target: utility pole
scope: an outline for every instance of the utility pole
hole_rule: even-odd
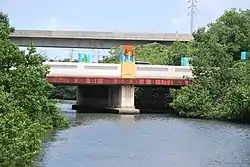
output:
[[[191,5],[189,6],[190,12],[187,14],[190,15],[190,33],[192,34],[194,30],[194,16],[197,15],[196,10],[197,10],[196,3],[197,5],[197,0],[190,0],[187,2]]]

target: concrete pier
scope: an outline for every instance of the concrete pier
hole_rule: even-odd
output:
[[[87,106],[96,109],[106,109],[116,111],[120,114],[138,114],[139,110],[135,108],[134,101],[135,90],[133,85],[82,85],[78,87],[76,94],[77,92],[77,102],[76,106]]]

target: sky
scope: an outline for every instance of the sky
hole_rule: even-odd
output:
[[[50,0],[0,0],[0,10],[9,16],[11,25],[18,29],[55,30],[68,30],[91,31],[122,32],[142,32],[165,33],[175,33],[176,31],[180,33],[190,33],[190,18],[188,14],[190,10],[188,0],[133,0]],[[202,26],[206,26],[208,23],[213,22],[228,9],[233,8],[250,9],[250,0],[197,0],[197,16],[195,16],[195,28]],[[38,48],[37,50],[46,54],[48,57],[57,59],[62,57],[64,58],[69,57],[70,49]],[[94,57],[101,56],[107,52],[102,50],[88,50],[93,52]],[[78,49],[74,52],[74,57],[77,58],[77,53],[83,51]]]

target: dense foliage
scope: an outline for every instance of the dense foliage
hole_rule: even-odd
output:
[[[172,65],[180,65],[180,57],[193,57],[192,70],[195,77],[191,79],[193,84],[179,89],[170,90],[173,101],[170,105],[179,115],[184,116],[200,118],[235,120],[249,120],[250,94],[250,62],[239,62],[241,51],[250,51],[250,10],[239,10],[233,9],[228,11],[227,11],[213,23],[210,24],[206,27],[201,27],[193,34],[194,40],[187,43],[177,42],[170,46],[164,46],[156,43],[140,46],[136,46],[135,52],[136,60],[149,61],[153,64]],[[111,57],[105,58],[103,62],[111,63],[112,62],[119,63],[119,58],[117,48],[111,51]],[[144,97],[156,91],[142,89],[141,87],[137,93],[137,97]],[[154,96],[160,96],[155,93],[153,93],[152,99],[159,99]],[[152,100],[148,103],[153,104],[158,100]],[[154,90],[159,88],[150,88]],[[164,99],[167,103],[169,100]]]
[[[174,45],[168,46],[156,43],[151,43],[143,45],[137,45],[135,49],[136,61],[144,61],[152,63],[150,64],[161,65],[174,65],[172,64],[180,65],[180,58],[186,55],[189,51],[189,43],[188,45],[182,42],[176,42],[172,44]],[[119,55],[119,47],[115,47],[110,51],[110,55],[104,58],[102,62],[105,63],[118,63],[120,62]]]
[[[200,28],[194,35],[195,38],[194,43],[193,59],[192,66],[195,77],[192,81],[192,85],[185,87],[178,91],[173,91],[174,100],[171,106],[182,115],[185,116],[214,119],[232,120],[236,120],[240,121],[245,120],[249,120],[250,104],[250,62],[239,62],[240,51],[250,51],[250,10],[241,11],[233,10],[228,11],[222,16],[218,18],[216,22],[211,24],[207,27]]]
[[[53,90],[51,95],[50,98],[54,99],[69,100],[76,100],[76,92],[77,86],[69,86],[59,85],[55,85],[55,89]]]
[[[41,141],[43,132],[47,129],[55,127],[66,127],[68,125],[65,119],[61,114],[53,101],[48,99],[53,88],[54,87],[47,82],[45,77],[48,72],[48,68],[42,65],[43,57],[37,53],[33,47],[31,47],[26,51],[20,51],[18,47],[10,40],[9,36],[14,30],[14,28],[10,27],[8,17],[2,13],[0,13],[0,89],[0,166],[9,167],[23,167],[30,166],[41,148]]]

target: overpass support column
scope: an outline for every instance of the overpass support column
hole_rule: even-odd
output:
[[[121,114],[132,114],[139,113],[139,109],[135,109],[134,102],[135,94],[135,90],[134,85],[122,85],[120,86],[111,86],[109,89],[109,107],[117,110]]]

